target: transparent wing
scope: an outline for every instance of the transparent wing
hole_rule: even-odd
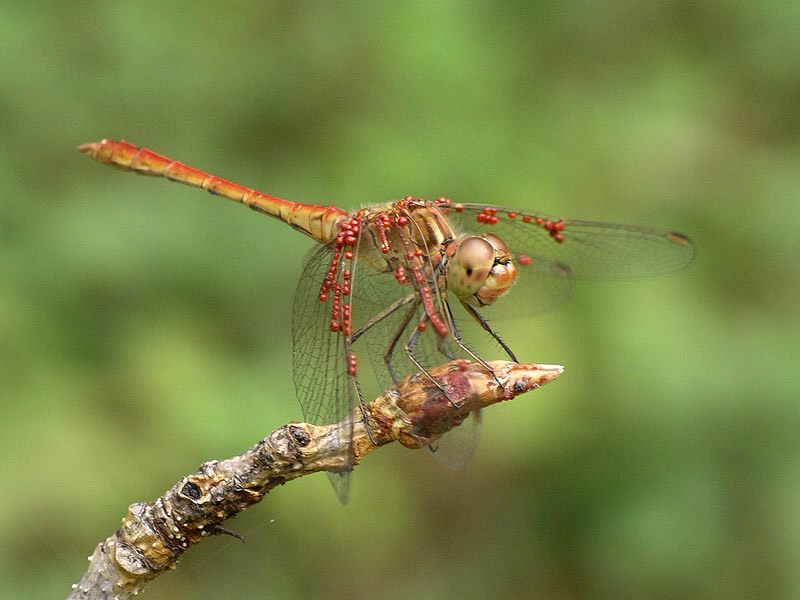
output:
[[[462,232],[492,232],[503,238],[515,254],[566,266],[572,277],[582,279],[621,279],[646,277],[666,274],[679,270],[691,262],[695,251],[690,240],[681,234],[663,230],[637,226],[560,218],[542,214],[534,214],[503,207],[490,207],[497,219],[496,223],[488,223],[478,217],[486,211],[485,205],[463,204],[461,212],[451,211],[448,219]],[[563,241],[558,244],[544,225],[546,221],[563,223]]]
[[[368,354],[379,392],[395,384],[384,359],[394,341],[390,357],[391,368],[398,379],[419,372],[416,366],[408,357],[405,347],[423,315],[423,308],[413,301],[398,307],[383,318],[376,321],[370,318],[382,313],[388,307],[398,303],[415,293],[413,287],[398,285],[391,272],[385,273],[359,269],[359,275],[354,285],[354,310],[364,317],[363,321],[370,324],[359,340],[364,344],[359,356]],[[479,437],[480,416],[477,410],[476,415],[472,415],[461,424],[444,435],[430,448],[438,461],[450,467],[457,468],[463,466],[474,453]],[[442,338],[438,336],[431,326],[419,333],[414,348],[414,355],[427,370],[454,358],[472,360],[453,340],[452,335]],[[457,305],[456,317],[459,328],[471,329],[470,317]],[[373,389],[365,385],[362,390],[369,399],[373,396],[366,391]],[[365,382],[364,377],[359,377],[359,382]],[[431,286],[434,282],[428,281],[427,285]]]
[[[447,218],[457,232],[478,235],[487,232],[494,233],[503,239],[517,259],[518,270],[518,286],[525,290],[527,305],[523,312],[538,312],[558,306],[571,292],[571,279],[628,279],[663,275],[679,270],[690,263],[695,253],[691,241],[683,235],[663,230],[627,225],[568,219],[508,208],[473,204],[460,204],[458,212],[453,205]],[[548,221],[552,223],[561,223],[559,233],[562,241],[558,242],[546,225]]]
[[[296,290],[293,307],[293,371],[296,393],[306,421],[316,424],[332,424],[348,419],[347,427],[339,430],[342,444],[352,444],[352,409],[357,403],[352,383],[347,372],[343,334],[330,331],[331,303],[319,301],[320,286],[328,271],[332,250],[331,246],[314,246],[306,256],[301,277]],[[349,491],[350,469],[342,472],[327,472],[328,476],[341,502],[345,504]]]
[[[395,385],[383,357],[388,353],[391,355],[390,365],[398,379],[414,373],[418,370],[408,357],[405,346],[423,315],[423,309],[416,300],[416,293],[412,287],[398,285],[391,273],[378,273],[374,272],[359,272],[358,280],[354,285],[359,314],[363,316],[362,326],[368,321],[372,321],[362,338],[367,348],[378,382],[385,387]],[[425,367],[429,368],[451,359],[439,351],[436,342],[439,336],[430,328],[419,334],[414,350],[415,355]],[[388,307],[407,299],[411,296],[415,297],[406,304],[397,306],[395,310],[380,320],[372,320]],[[445,337],[441,343],[451,353],[456,352],[450,339]]]

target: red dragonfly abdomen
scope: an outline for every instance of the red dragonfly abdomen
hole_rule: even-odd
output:
[[[281,220],[320,243],[326,244],[335,238],[339,230],[339,223],[349,217],[348,213],[335,206],[324,206],[291,202],[250,189],[194,168],[144,148],[137,147],[124,141],[104,140],[100,142],[78,146],[80,151],[98,161],[121,169],[152,176],[161,176],[173,181],[200,188],[243,204],[254,210]]]

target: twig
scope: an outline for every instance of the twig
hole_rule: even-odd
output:
[[[221,523],[259,501],[273,488],[296,478],[322,470],[341,471],[351,464],[358,464],[363,455],[395,440],[412,449],[426,446],[463,421],[475,406],[486,407],[536,388],[558,377],[564,368],[553,365],[526,365],[497,361],[489,362],[502,386],[481,365],[464,361],[453,361],[430,370],[431,374],[448,389],[449,400],[425,377],[419,374],[410,376],[365,406],[375,444],[371,441],[359,409],[354,414],[355,424],[352,449],[340,430],[350,422],[319,426],[303,423],[290,423],[279,428],[241,455],[226,460],[205,462],[196,473],[185,477],[154,502],[142,502],[131,505],[118,531],[99,544],[90,558],[89,568],[79,583],[74,584],[70,599],[93,600],[124,600],[139,594],[148,582],[167,570],[175,568],[184,551],[212,533],[219,532]]]

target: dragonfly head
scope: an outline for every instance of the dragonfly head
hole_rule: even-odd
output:
[[[463,238],[457,244],[447,269],[447,281],[448,289],[464,302],[477,307],[485,306],[493,303],[510,288],[516,279],[517,269],[511,258],[511,254],[505,242],[494,234],[486,233],[479,237],[475,236]]]

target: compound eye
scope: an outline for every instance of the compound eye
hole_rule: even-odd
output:
[[[490,233],[483,233],[482,238],[486,240],[496,249],[499,256],[503,256],[510,255],[510,251],[508,247],[504,241],[498,236],[494,234]]]
[[[457,296],[465,299],[476,293],[484,284],[494,264],[495,248],[491,242],[484,238],[478,237],[468,237],[461,242],[456,250],[448,268],[447,281],[449,289]]]

